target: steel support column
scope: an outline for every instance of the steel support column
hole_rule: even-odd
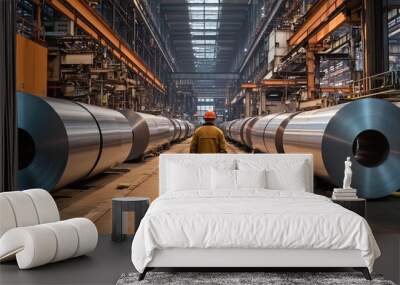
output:
[[[362,25],[362,34],[364,53],[364,78],[387,71],[389,63],[388,50],[388,33],[387,16],[386,1],[363,0]],[[365,86],[367,90],[368,90],[374,86]]]
[[[245,98],[245,117],[250,117],[251,115],[251,91],[246,91]]]
[[[261,91],[260,92],[260,103],[258,115],[263,115],[265,113],[266,109],[266,96],[265,92]]]
[[[315,58],[314,51],[311,49],[307,48],[306,51],[306,59],[307,79],[307,95],[308,99],[315,99],[315,72],[316,67],[315,62]]]

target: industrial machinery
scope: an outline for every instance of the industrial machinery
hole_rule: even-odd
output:
[[[398,171],[400,164],[400,125],[400,108],[394,104],[381,99],[368,98],[327,108],[297,113],[287,113],[273,114],[258,118],[250,130],[251,138],[251,149],[261,152],[280,153],[312,153],[314,157],[314,174],[325,179],[338,186],[342,185],[345,157],[351,157],[354,172],[352,186],[357,189],[360,196],[366,198],[377,198],[386,196],[400,189],[400,178]],[[246,129],[242,128],[242,136],[232,136],[232,132],[227,132],[228,138],[241,144],[247,144],[242,138]]]
[[[18,107],[19,161],[17,177],[19,189],[36,188],[42,188],[51,191],[69,184],[98,174],[127,160],[138,158],[150,152],[159,151],[161,147],[168,145],[172,142],[177,129],[168,118],[130,111],[122,112],[73,101],[53,98],[33,96],[25,93],[17,93]],[[177,120],[180,124],[180,139],[188,138],[192,133],[194,126],[187,121]]]

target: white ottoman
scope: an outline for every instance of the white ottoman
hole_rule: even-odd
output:
[[[56,205],[52,197],[47,191],[40,189],[33,189],[31,190],[0,193],[0,214],[1,218],[0,227],[0,261],[10,260],[16,258],[18,265],[20,269],[26,269],[83,255],[93,251],[96,247],[98,239],[98,233],[94,223],[85,218],[77,218],[61,221],[59,221],[59,213]]]

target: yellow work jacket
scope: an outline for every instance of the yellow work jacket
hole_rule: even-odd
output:
[[[206,123],[197,129],[196,130],[193,136],[190,147],[190,153],[226,153],[226,143],[223,132],[212,123]]]

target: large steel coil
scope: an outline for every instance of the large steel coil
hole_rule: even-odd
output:
[[[50,191],[75,181],[95,175],[101,169],[113,166],[125,160],[128,154],[131,143],[130,131],[128,121],[116,111],[108,110],[101,114],[100,110],[107,110],[102,108],[91,113],[81,105],[69,101],[51,98],[38,97],[22,93],[18,93],[17,97],[18,105],[19,162],[19,169],[17,175],[19,189],[33,188],[38,187]],[[107,117],[110,121],[117,120],[109,130],[107,127]]]
[[[282,113],[273,117],[268,123],[265,129],[264,136],[264,142],[267,152],[272,153],[284,153],[282,139],[285,128],[290,120],[298,113]]]
[[[171,143],[174,137],[175,128],[171,120],[165,117],[131,111],[120,111],[129,121],[133,138],[133,141],[128,158],[128,160],[132,160],[137,159],[146,154],[159,150],[161,147]]]
[[[195,127],[192,123],[188,122],[187,123],[189,127],[189,131],[188,135],[189,137],[193,136],[195,129]]]
[[[125,161],[127,158],[132,146],[132,140],[131,129],[127,118],[117,111],[92,105],[76,102],[89,112],[95,119],[100,130],[101,140],[101,152],[95,167],[91,172],[91,176],[104,172],[105,170],[115,166]]]
[[[239,119],[237,119],[232,121],[227,125],[227,129],[226,130],[228,139],[233,140],[233,136],[232,133],[233,127],[238,120],[239,122]]]
[[[250,119],[250,117],[248,118],[240,119],[236,121],[232,125],[230,129],[230,133],[231,139],[232,140],[238,143],[243,144],[244,144],[243,137],[243,132],[244,124]]]
[[[174,133],[172,141],[174,142],[179,140],[181,130],[180,129],[180,125],[177,121],[176,119],[170,119],[170,120],[174,127]]]
[[[248,148],[252,148],[252,144],[251,131],[253,127],[257,122],[258,120],[262,118],[263,117],[253,117],[248,120],[247,120],[243,127],[243,142]]]
[[[334,185],[341,186],[343,182],[344,170],[344,162],[347,157],[351,157],[353,173],[352,186],[357,189],[360,196],[366,198],[377,198],[385,196],[400,189],[400,177],[399,173],[400,165],[400,110],[393,104],[384,100],[370,98],[319,110],[304,112],[292,118],[285,129],[283,139],[285,153],[312,153],[314,157],[314,163],[315,173],[330,180]]]
[[[252,145],[251,146],[252,149],[261,152],[268,152],[268,151],[266,147],[264,138],[265,134],[265,130],[271,120],[279,114],[271,114],[266,116],[262,117],[258,120],[256,122],[250,132]]]
[[[183,120],[179,119],[175,119],[175,120],[178,124],[180,129],[180,131],[179,135],[178,140],[183,140],[188,137],[188,127]]]

